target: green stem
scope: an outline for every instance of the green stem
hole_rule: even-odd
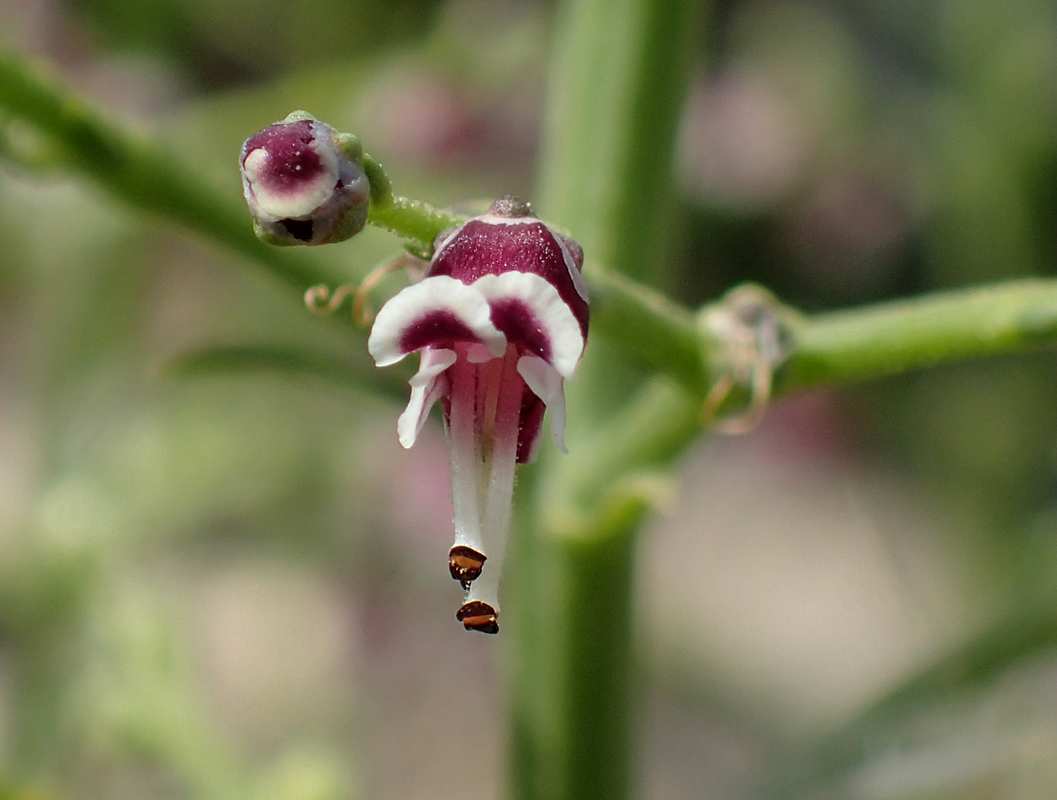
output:
[[[432,251],[433,242],[437,235],[446,228],[457,226],[466,220],[456,215],[433,207],[428,204],[396,195],[387,204],[376,204],[372,201],[368,216],[368,222],[392,232],[408,240],[411,247],[416,254],[428,258]]]
[[[623,277],[648,278],[663,284],[664,242],[676,121],[685,89],[698,4],[683,0],[567,0],[561,9],[543,154],[539,206],[544,216],[567,228],[584,248],[592,305],[592,330],[614,338],[625,352],[703,393],[707,384],[695,321],[688,312]],[[512,790],[518,800],[570,800],[593,797],[621,800],[631,795],[633,685],[631,616],[636,532],[648,504],[634,490],[606,493],[596,474],[576,476],[580,456],[560,460],[544,455],[535,484],[535,519],[522,526],[507,605],[517,607],[512,641]],[[587,409],[606,417],[633,383],[623,358],[611,357],[597,337],[568,396],[579,441],[598,441],[597,431],[579,435],[592,424]],[[583,504],[581,493],[599,492],[598,502]]]
[[[245,206],[233,197],[224,197],[161,147],[120,128],[62,87],[28,66],[20,56],[0,50],[0,108],[32,125],[54,143],[64,164],[82,173],[127,204],[175,221],[252,259],[281,280],[302,290],[313,284],[334,282],[338,276],[308,256],[267,245],[255,238]]]
[[[65,164],[85,175],[124,202],[179,223],[250,258],[277,277],[300,290],[318,284],[336,285],[349,277],[336,275],[305,249],[275,248],[255,238],[245,206],[234,194],[227,198],[167,153],[163,147],[130,134],[33,69],[13,53],[0,51],[0,108],[34,126],[54,143]],[[697,337],[691,313],[656,292],[597,269],[591,283],[594,329],[622,344],[634,358],[649,369],[669,373],[678,380],[700,388],[705,378],[697,351]],[[436,235],[466,218],[394,194],[382,165],[365,154],[364,164],[372,189],[369,221],[406,239],[417,252],[429,250]]]
[[[620,798],[628,795],[632,772],[630,717],[634,700],[628,654],[632,646],[630,625],[635,532],[646,506],[632,499],[607,509],[609,514],[593,516],[591,527],[578,527],[577,536],[550,539],[544,549],[533,543],[531,575],[519,568],[505,590],[517,598],[508,604],[511,622],[505,633],[511,635],[511,779],[517,797],[546,798]],[[562,602],[537,602],[525,607],[524,600],[530,587],[543,596],[556,595]],[[527,530],[523,528],[516,543],[519,567],[524,563]]]
[[[618,273],[598,268],[587,275],[591,302],[591,330],[620,348],[623,354],[650,372],[668,376],[696,394],[704,395],[710,382],[707,366],[707,350],[713,343],[703,338],[692,313],[660,292],[632,281]]]
[[[805,317],[796,332],[793,352],[776,376],[775,393],[860,381],[939,364],[1048,346],[1057,342],[1057,280],[1026,280]],[[298,288],[341,280],[308,252],[267,246],[254,237],[244,205],[235,197],[225,197],[158,146],[120,128],[29,67],[17,55],[0,51],[0,108],[45,132],[68,164],[132,206],[157,213],[249,257],[277,277]],[[671,376],[693,395],[701,395],[718,376],[709,356],[718,344],[696,326],[691,312],[656,291],[629,280],[616,272],[627,265],[620,257],[610,264],[588,248],[588,280],[592,302],[592,329],[651,372]],[[372,221],[416,243],[431,242],[439,232],[465,218],[393,194],[382,167],[368,156],[364,162],[372,182]],[[600,237],[597,210],[584,195],[588,188],[574,181],[575,176],[550,170],[551,181],[567,184],[564,193],[544,187],[552,206],[565,206],[571,222]],[[581,139],[604,125],[597,119],[590,126],[570,119],[563,124],[577,127]],[[576,163],[569,154],[554,153],[564,164]],[[587,146],[574,139],[568,146],[578,153]],[[599,168],[590,158],[586,170]],[[599,250],[612,249],[600,240]],[[597,208],[613,208],[612,201]]]
[[[940,365],[1057,346],[1057,279],[1026,279],[988,287],[963,289],[843,311],[800,317],[793,331],[791,354],[775,375],[774,397],[807,389],[840,386]],[[701,417],[703,398],[693,381],[682,380],[676,370],[657,371],[678,381],[678,386],[656,379],[592,437],[590,447],[569,453],[563,473],[568,479],[565,496],[575,499],[571,507],[582,509],[599,500],[599,488],[643,470],[655,470],[671,462],[702,429],[705,421]],[[701,338],[696,345],[713,363],[717,342]],[[715,381],[720,367],[714,362],[705,372]]]
[[[409,240],[410,248],[418,254],[428,258],[437,235],[446,228],[453,227],[464,222],[465,218],[422,202],[413,200],[393,194],[390,180],[381,163],[365,153],[363,157],[365,173],[371,188],[368,222]]]
[[[1028,279],[991,286],[953,291],[806,318],[796,332],[793,353],[776,377],[776,391],[782,393],[799,389],[860,381],[942,364],[1054,345],[1057,341],[1057,279]]]
[[[560,492],[550,487],[557,500],[545,508],[548,527],[557,530],[571,527],[568,522],[588,518],[606,506],[631,495],[650,502],[665,489],[653,476],[665,474],[671,463],[703,429],[700,400],[669,380],[653,379],[590,437],[590,443],[570,453],[564,460],[559,480],[566,483]]]
[[[568,0],[560,11],[541,165],[540,207],[545,216],[566,226],[593,260],[637,280],[662,277],[668,271],[663,252],[665,228],[671,216],[670,197],[673,145],[696,38],[696,20],[705,12],[700,3],[682,0]]]

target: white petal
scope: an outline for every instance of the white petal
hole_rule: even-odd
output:
[[[378,312],[368,340],[368,350],[380,368],[401,361],[411,351],[402,346],[401,338],[432,313],[448,313],[460,322],[497,358],[506,351],[506,337],[491,323],[489,306],[480,291],[448,276],[433,276],[404,289],[391,298]]]
[[[276,219],[307,217],[330,197],[339,175],[336,155],[331,147],[320,147],[316,141],[310,145],[319,157],[323,167],[315,177],[292,190],[280,191],[269,190],[267,176],[269,170],[267,150],[262,147],[250,152],[244,160],[244,167],[260,211]]]
[[[429,411],[436,400],[443,396],[447,387],[445,378],[440,375],[456,362],[456,352],[445,349],[427,349],[422,352],[419,370],[409,381],[412,388],[409,404],[399,418],[397,424],[399,441],[404,448],[411,448],[426,421]]]
[[[566,415],[563,378],[550,364],[536,356],[522,356],[518,362],[517,368],[529,389],[545,403],[550,420],[551,432],[556,445],[564,453],[568,453],[563,439]]]
[[[539,224],[542,222],[535,216],[511,217],[498,216],[491,214],[485,214],[474,219],[487,224],[496,225],[516,225]]]
[[[483,276],[472,284],[472,288],[479,291],[491,304],[502,299],[510,299],[521,302],[532,315],[549,344],[550,352],[547,360],[562,377],[568,378],[572,376],[584,349],[584,339],[578,320],[552,284],[537,274],[512,271],[497,275],[491,274]]]

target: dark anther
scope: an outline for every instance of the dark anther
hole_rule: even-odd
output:
[[[485,555],[470,547],[462,545],[456,545],[449,551],[449,568],[452,578],[460,582],[464,589],[468,589],[470,583],[479,577],[486,559]]]
[[[496,611],[490,604],[480,601],[471,601],[463,605],[457,613],[457,619],[463,623],[465,630],[476,631],[489,634],[497,634],[499,630]]]

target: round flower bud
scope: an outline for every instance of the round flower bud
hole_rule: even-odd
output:
[[[240,162],[245,197],[253,218],[255,233],[265,242],[280,245],[315,245],[342,241],[358,233],[366,222],[369,204],[369,183],[363,168],[362,148],[356,135],[339,132],[303,111],[297,111],[249,138],[243,145]]]

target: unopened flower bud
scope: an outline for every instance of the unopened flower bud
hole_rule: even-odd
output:
[[[369,203],[369,183],[363,169],[362,146],[355,135],[339,132],[303,111],[298,111],[249,138],[243,145],[240,161],[245,197],[253,218],[255,233],[265,242],[280,245],[314,245],[342,241],[358,233],[366,222]]]

